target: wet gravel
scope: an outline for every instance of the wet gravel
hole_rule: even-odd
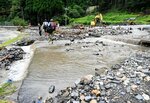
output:
[[[26,46],[31,45],[36,41],[34,39],[30,38],[23,38],[23,39],[15,43],[16,46]]]
[[[147,53],[142,53],[140,54],[136,54],[127,59],[119,64],[112,66],[112,68],[107,68],[107,71],[102,75],[98,73],[98,69],[95,69],[95,75],[93,76],[86,76],[75,82],[75,85],[71,87],[67,87],[66,89],[62,90],[58,93],[56,97],[50,98],[48,96],[48,100],[47,103],[150,103],[150,89],[149,91],[150,85],[150,55]],[[106,35],[128,35],[132,33],[132,28],[122,28],[118,26],[119,27],[103,27],[95,28],[75,29],[63,29],[59,31],[54,33],[54,35],[50,35],[50,40],[64,40],[69,39],[72,43],[76,39],[83,39],[91,37],[100,37]],[[10,49],[4,49],[0,51],[0,56],[3,60],[0,61],[0,69],[4,69],[9,70],[9,65],[10,67],[11,63],[17,60],[23,59],[23,57],[24,51],[20,48],[12,48]],[[16,43],[17,46],[26,46],[32,44],[36,40],[42,40],[40,41],[47,40],[47,38],[44,34],[40,37],[41,36],[37,35],[37,30],[34,30],[34,32],[29,31],[31,39],[25,39]],[[100,54],[96,53],[92,55],[98,55]],[[6,59],[2,58],[6,57]]]
[[[47,99],[47,103],[150,103],[150,89],[149,91],[150,85],[150,57],[149,53],[141,52],[143,53],[137,53],[128,58],[120,63],[113,66],[109,69],[103,74],[101,74],[97,73],[98,69],[95,70],[95,76],[90,75],[82,77],[81,79],[76,81],[74,86],[70,87],[68,87],[65,89],[60,91],[55,98],[49,98]]]
[[[128,35],[132,33],[132,29],[131,27],[125,28],[119,27],[121,26],[113,27],[109,26],[111,27],[98,27],[92,28],[86,27],[83,29],[79,29],[65,28],[61,28],[53,33],[53,35],[49,35],[50,40],[68,40],[83,39],[91,37],[100,37],[106,35]],[[37,34],[36,30],[35,30],[32,32],[28,30],[25,31],[28,33],[30,33],[30,36],[34,37],[37,40],[47,40],[48,37],[45,37],[45,33],[43,31],[42,36],[38,37],[36,36]]]
[[[96,67],[95,71],[95,75],[93,76],[86,76],[75,82],[75,85],[71,87],[67,87],[67,88],[58,92],[56,97],[48,97],[46,101],[44,102],[49,103],[149,103],[150,101],[150,94],[149,90],[150,86],[150,55],[147,53],[137,53],[124,61],[111,67],[112,68],[106,68],[107,71],[102,75]],[[61,30],[54,33],[54,35],[50,35],[50,40],[64,40],[69,39],[72,43],[76,39],[83,39],[91,37],[99,37],[107,35],[129,35],[133,32],[131,27],[126,28],[122,28],[118,26],[116,27],[101,27],[95,28],[73,29],[61,29]],[[38,40],[43,40],[44,35],[37,39]],[[64,45],[69,46],[70,44],[71,43],[67,43]],[[92,55],[98,55],[100,54],[96,53]],[[68,48],[67,51],[71,51]],[[102,41],[103,46],[105,46]]]
[[[124,28],[117,26],[119,27],[100,27],[92,28],[78,29],[71,29],[66,31],[66,30],[61,32],[61,36],[65,36],[63,37],[67,36],[70,36],[70,34],[76,38],[78,37],[82,38],[91,37],[100,37],[106,35],[126,35],[132,33],[132,28]]]
[[[5,48],[4,47],[1,51],[0,49],[0,59],[1,57],[0,62],[0,69],[4,69],[9,70],[11,64],[15,61],[23,59],[23,55],[26,53],[20,48],[13,48],[13,47],[9,49]]]

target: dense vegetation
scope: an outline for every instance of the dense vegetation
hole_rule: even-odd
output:
[[[127,19],[131,18],[136,19],[132,21],[136,24],[150,24],[150,15],[143,15],[135,13],[131,13],[116,11],[110,11],[104,14],[103,15],[103,23],[108,24],[118,24],[116,25],[121,24],[129,24],[128,20]],[[83,17],[77,18],[73,18],[69,21],[71,21],[71,24],[82,24],[89,25],[92,20],[94,19],[96,14],[95,15],[91,14],[92,15],[87,15]]]
[[[120,11],[132,12],[137,13],[141,12],[144,14],[148,14],[150,11],[150,0],[0,0],[0,22],[3,21],[10,21],[15,25],[19,25],[18,23],[22,22],[21,23],[20,25],[27,25],[25,24],[30,23],[33,25],[37,25],[38,22],[42,22],[45,19],[55,18],[56,19],[62,24],[65,24],[66,20],[67,22],[72,18],[77,18],[82,17],[87,15],[86,9],[91,6],[96,6],[96,8],[95,12],[100,12],[104,13],[112,9],[116,9]],[[67,21],[66,19],[67,17]]]

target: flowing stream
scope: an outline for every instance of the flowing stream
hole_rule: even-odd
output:
[[[136,34],[129,36],[106,36],[99,38],[89,38],[81,40],[75,40],[75,42],[70,45],[65,46],[66,43],[70,43],[70,41],[63,41],[65,40],[58,41],[54,41],[54,44],[49,43],[46,41],[40,41],[34,44],[36,48],[33,58],[28,69],[28,73],[26,77],[23,81],[21,86],[18,92],[18,102],[21,103],[32,103],[33,100],[37,100],[38,97],[41,96],[43,97],[43,101],[46,97],[51,96],[55,96],[61,89],[65,89],[66,87],[74,85],[75,81],[83,76],[90,74],[94,75],[95,73],[95,68],[98,68],[100,73],[104,73],[105,70],[99,68],[106,67],[108,68],[115,64],[120,62],[131,55],[137,52],[147,51],[150,49],[148,48],[133,44],[137,44],[137,40],[139,41],[142,36],[147,38],[148,35],[145,36],[145,32],[141,31],[140,33],[140,31],[136,29],[134,33]],[[51,85],[55,85],[56,88],[54,93],[49,95],[48,90]],[[130,43],[134,38],[135,42]],[[129,39],[129,44],[128,42]]]
[[[75,43],[69,46],[64,46],[61,40],[61,45],[57,45],[57,42],[54,42],[56,45],[52,45],[44,47],[38,47],[35,52],[33,59],[28,69],[28,74],[26,78],[25,78],[21,87],[19,91],[19,103],[32,103],[33,100],[37,100],[38,96],[42,96],[44,100],[47,96],[55,96],[57,92],[58,92],[62,89],[65,89],[66,87],[74,85],[75,81],[83,76],[90,74],[94,75],[94,69],[97,68],[105,67],[109,67],[119,62],[125,58],[129,57],[133,53],[143,50],[143,48],[139,46],[127,44],[126,43],[110,41],[105,39],[94,39],[90,38],[91,42],[86,42],[90,40],[84,40],[81,42]],[[49,95],[48,90],[49,86],[51,85],[55,85],[56,89],[54,93]],[[97,40],[105,42],[105,46],[104,47],[101,43],[96,45],[95,42]],[[103,70],[98,71],[102,73],[106,70],[101,69]],[[37,44],[35,45],[39,45],[41,44]]]

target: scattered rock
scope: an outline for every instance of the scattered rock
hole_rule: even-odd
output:
[[[134,97],[139,100],[143,100],[144,99],[142,95],[138,94]]]
[[[80,100],[82,101],[86,98],[85,97],[82,93],[80,96]]]
[[[85,96],[85,101],[88,102],[93,98],[90,96]]]
[[[55,87],[56,86],[52,85],[49,87],[49,93],[53,93],[55,91]]]
[[[99,91],[101,90],[93,90],[90,92],[94,95],[99,96],[101,92]]]
[[[92,55],[101,55],[99,53],[95,53]]]
[[[129,101],[127,101],[127,103],[132,103]]]
[[[129,78],[125,78],[127,79],[123,82],[124,85],[128,85],[130,83],[130,79]]]
[[[147,75],[144,79],[145,82],[149,82],[150,81],[150,77],[148,76]]]
[[[148,95],[144,93],[142,95],[145,101],[146,100],[150,100],[150,99],[149,95]]]
[[[4,48],[6,49],[0,51],[0,59],[1,57],[0,62],[0,69],[4,69],[5,68],[7,70],[9,70],[9,66],[10,66],[12,62],[23,59],[23,55],[26,53],[20,48],[12,48],[8,49]]]
[[[97,100],[94,99],[89,102],[91,103],[97,103]]]
[[[121,65],[117,64],[113,66],[112,65],[112,69],[120,69],[121,67]]]
[[[105,87],[106,89],[110,89],[111,88],[111,84],[106,84]]]
[[[71,45],[71,43],[66,43],[65,46],[67,46]]]
[[[58,96],[56,96],[57,99],[62,101],[66,103],[68,102],[69,103],[74,101],[75,103],[79,101],[81,102],[79,103],[145,103],[145,102],[150,100],[149,93],[149,84],[150,78],[148,73],[147,72],[150,68],[150,56],[147,54],[136,54],[128,58],[116,66],[119,69],[108,68],[106,72],[104,74],[94,75],[96,76],[88,75],[83,77],[75,82],[75,85],[69,89],[62,90],[63,92],[58,94]],[[95,69],[95,73],[99,71],[99,69]],[[58,103],[62,103],[60,102],[55,102]]]
[[[131,87],[132,90],[135,91],[138,89],[138,86],[133,84]]]
[[[16,43],[15,45],[20,46],[27,46],[32,44],[36,41],[34,40],[29,38],[25,38],[21,40]]]
[[[106,102],[101,100],[99,103],[106,103]]]

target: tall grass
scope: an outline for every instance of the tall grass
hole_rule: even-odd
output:
[[[7,46],[17,41],[22,39],[23,37],[20,35],[14,38],[4,42],[5,43],[0,44],[0,48],[3,47]]]
[[[124,21],[128,18],[135,18],[139,15],[135,14],[133,14],[129,13],[131,14],[124,12],[109,12],[105,14],[104,15],[103,17],[105,22],[108,22],[112,24],[116,24],[126,22]]]
[[[71,23],[77,23],[81,24],[90,25],[90,22],[94,19],[94,15],[90,15],[83,17],[70,20],[73,22]]]
[[[4,96],[12,93],[15,92],[16,87],[14,86],[10,83],[7,83],[3,84],[0,88],[0,96]]]
[[[142,24],[150,24],[150,15],[144,15],[146,16],[140,15],[142,16],[138,16],[136,20],[137,23]]]
[[[13,93],[16,91],[16,87],[11,84],[13,83],[5,83],[1,85],[0,88],[0,98],[1,96],[0,100],[1,98],[0,103],[10,103],[10,102],[6,100],[2,100],[2,97],[4,97]]]
[[[125,23],[125,20],[129,18],[135,18],[135,21],[133,21],[137,24],[150,24],[150,15],[148,15],[142,16],[144,15],[130,13],[118,11],[110,11],[104,14],[103,15],[103,21],[110,24],[118,24]],[[87,15],[87,16],[79,18],[73,19],[72,18],[72,23],[87,24],[89,25],[92,20],[93,20],[96,15]]]

